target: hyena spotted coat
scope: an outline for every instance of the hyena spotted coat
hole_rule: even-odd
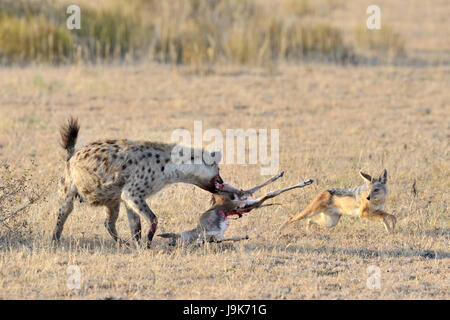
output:
[[[196,154],[192,148],[181,149],[180,156],[188,150],[193,155],[201,154],[200,159],[192,157],[186,161],[174,161],[172,154],[175,144],[156,143],[147,141],[113,140],[101,140],[90,143],[75,151],[75,146],[80,126],[76,119],[71,118],[60,130],[62,147],[67,151],[65,170],[65,176],[61,180],[60,190],[61,196],[61,202],[58,212],[56,225],[52,237],[52,241],[59,241],[65,221],[73,209],[73,201],[77,197],[93,206],[104,206],[107,214],[105,225],[107,230],[115,241],[125,242],[119,238],[115,225],[119,214],[120,203],[124,202],[127,213],[132,237],[138,242],[141,237],[141,227],[140,216],[144,217],[150,225],[147,235],[149,247],[157,228],[157,217],[144,200],[171,183],[183,182],[195,185],[212,193],[216,193],[225,185],[219,174],[218,163],[222,154],[218,152],[208,153],[210,161],[205,162],[204,156],[206,152],[202,150]]]

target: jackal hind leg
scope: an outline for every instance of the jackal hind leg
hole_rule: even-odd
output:
[[[325,227],[330,229],[335,227],[338,223],[340,221],[341,215],[337,213],[336,214],[336,210],[332,208],[328,208],[323,210],[319,212],[314,213],[308,216],[307,221],[307,231],[310,232],[313,225],[316,225],[321,227]]]
[[[120,202],[114,202],[114,203],[106,205],[105,208],[106,214],[107,216],[105,221],[104,224],[108,232],[113,239],[121,245],[125,245],[128,246],[129,244],[124,240],[119,237],[116,227],[116,223],[119,215],[120,206]]]
[[[145,200],[144,196],[137,195],[135,193],[128,191],[122,191],[122,199],[129,208],[135,212],[143,216],[147,220],[150,225],[149,230],[147,234],[147,248],[150,248],[153,238],[156,232],[158,221],[156,216],[148,206]]]
[[[141,223],[139,215],[135,213],[132,209],[125,205],[127,213],[129,224],[131,235],[134,240],[139,243],[141,239]]]
[[[68,217],[73,209],[73,203],[75,196],[77,193],[75,186],[71,188],[71,189],[60,202],[60,203],[57,215],[57,221],[52,236],[52,243],[59,242],[65,223]]]

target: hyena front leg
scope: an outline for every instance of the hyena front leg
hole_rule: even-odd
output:
[[[142,214],[150,224],[150,228],[147,234],[147,248],[150,248],[152,240],[156,231],[158,222],[155,214],[151,210],[148,206],[143,195],[135,195],[137,194],[130,191],[122,191],[122,199],[128,207],[136,213]]]
[[[131,235],[134,240],[139,243],[141,239],[141,223],[139,215],[137,214],[130,208],[125,204],[126,209],[128,218]]]
[[[57,220],[56,225],[53,232],[52,238],[52,242],[59,242],[64,226],[65,222],[73,209],[73,204],[74,198],[77,193],[76,188],[72,187],[70,191],[66,194],[60,203],[57,216]]]

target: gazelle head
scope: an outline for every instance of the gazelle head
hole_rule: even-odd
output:
[[[366,198],[371,204],[376,205],[384,203],[387,193],[388,189],[387,188],[387,172],[385,168],[379,177],[380,178],[374,178],[360,170],[360,174],[367,184],[369,188],[369,192],[367,198]]]

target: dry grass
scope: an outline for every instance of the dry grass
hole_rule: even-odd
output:
[[[280,128],[281,168],[287,175],[273,188],[311,178],[317,181],[315,185],[281,196],[285,203],[282,207],[262,209],[231,223],[228,235],[249,233],[250,240],[230,247],[210,246],[188,250],[169,248],[164,240],[157,238],[151,251],[117,249],[103,226],[104,213],[100,210],[77,204],[66,225],[61,246],[54,251],[48,246],[57,208],[55,189],[49,194],[48,200],[31,207],[29,213],[20,216],[29,226],[26,234],[11,242],[11,234],[3,232],[0,241],[0,298],[271,298],[448,298],[449,226],[448,206],[449,172],[449,72],[442,68],[351,68],[314,65],[282,66],[274,75],[252,68],[220,68],[207,77],[192,75],[187,68],[176,69],[155,65],[137,67],[17,68],[0,70],[0,160],[14,163],[18,172],[31,157],[37,164],[32,181],[42,184],[60,175],[63,167],[62,154],[57,142],[57,126],[71,113],[81,118],[80,145],[100,137],[126,137],[168,141],[172,130],[182,127],[192,129],[193,121],[201,119],[205,128]],[[284,236],[275,231],[282,221],[296,213],[319,191],[331,186],[352,186],[361,182],[356,170],[363,168],[370,172],[380,172],[383,167],[388,168],[390,193],[386,209],[398,218],[398,232],[388,236],[380,224],[345,217],[334,230],[318,230],[308,235],[300,222]],[[208,194],[191,186],[179,184],[167,188],[149,201],[152,209],[158,214],[161,232],[178,231],[194,225],[199,215],[208,205]],[[258,166],[222,165],[223,177],[234,184],[246,187],[262,182]],[[75,263],[82,269],[82,290],[69,291],[66,286],[66,267]],[[366,268],[370,265],[380,266],[382,273],[382,290],[366,289]],[[128,227],[123,210],[119,222],[119,233],[127,237]],[[409,191],[415,179],[418,192],[416,197]]]

